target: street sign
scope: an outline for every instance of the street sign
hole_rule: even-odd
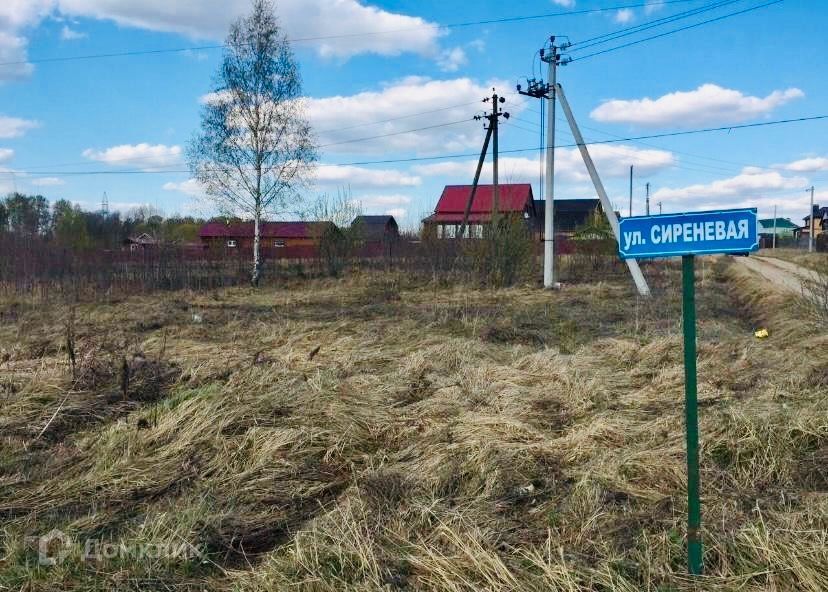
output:
[[[619,229],[619,254],[622,259],[727,253],[747,253],[758,249],[758,227],[757,212],[755,208],[738,209],[630,217],[621,219]]]
[[[682,256],[683,324],[685,384],[685,405],[688,515],[687,530],[688,571],[696,576],[703,571],[703,555],[701,535],[701,522],[697,377],[695,279],[695,254],[747,253],[758,249],[758,222],[756,208],[737,209],[634,217],[619,220],[619,254],[622,259]]]

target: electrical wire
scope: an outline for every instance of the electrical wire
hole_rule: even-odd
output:
[[[380,31],[370,31],[321,36],[290,38],[287,40],[294,43],[311,42],[400,33],[426,29],[448,29],[490,25],[567,16],[597,13],[644,7],[650,4],[646,1],[623,5],[566,11],[491,19],[443,24],[429,24],[413,27]],[[14,61],[0,62],[0,67],[9,66],[17,66],[25,64],[39,64],[108,58],[153,55],[222,49],[227,48],[226,44],[205,45],[171,48],[136,50],[69,56],[57,56]],[[665,0],[662,4],[667,5],[697,1],[699,0]]]
[[[773,0],[763,4],[751,7],[741,10],[682,27],[651,36],[636,40],[617,46],[609,48],[585,55],[572,58],[571,62],[575,62],[632,46],[648,41],[660,38],[708,24],[716,22],[735,16],[743,14],[773,5],[783,2],[785,0]]]
[[[635,136],[621,137],[604,140],[595,140],[583,143],[587,145],[599,145],[650,139],[681,136],[764,127],[794,123],[824,120],[828,120],[828,114],[824,114],[745,124],[694,129]],[[355,166],[429,161],[458,158],[477,157],[477,152],[391,159],[357,161],[345,163],[331,163],[320,165],[320,167]],[[113,171],[109,170],[89,171],[54,172],[35,172],[39,176],[69,175],[122,174],[156,174],[189,173],[189,170],[170,170],[129,170]],[[536,147],[500,150],[501,154],[534,152],[542,148]],[[17,170],[13,171],[0,171],[0,174],[24,174],[30,172],[26,170]],[[556,148],[567,148],[578,147],[576,143],[557,145]]]
[[[635,26],[624,28],[608,33],[573,43],[570,47],[566,48],[567,53],[578,51],[615,40],[624,37],[691,17],[742,1],[743,0],[721,0],[698,8],[653,20]]]

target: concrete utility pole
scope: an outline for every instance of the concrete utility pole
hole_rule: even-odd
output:
[[[629,217],[632,217],[633,205],[633,165],[630,165],[630,169],[629,192]]]
[[[658,203],[659,210],[659,214],[662,214],[662,203],[660,200]]]
[[[777,222],[777,207],[775,204],[774,209],[773,234],[772,243],[772,249],[776,249],[776,244]]]
[[[544,232],[544,288],[555,288],[560,286],[555,280],[554,265],[554,176],[555,124],[557,73],[557,66],[569,63],[570,58],[562,58],[560,50],[564,50],[570,46],[568,42],[561,45],[555,45],[556,36],[550,36],[549,41],[549,47],[544,47],[539,51],[540,57],[548,66],[547,75],[549,84],[533,78],[528,80],[528,87],[524,92],[518,84],[517,89],[519,94],[541,99],[547,99],[546,129],[547,142],[545,147],[546,165],[544,195],[545,201]]]
[[[606,215],[617,242],[621,240],[618,220],[593,161],[590,155],[561,85],[557,84],[556,90],[557,94],[575,140]],[[650,296],[650,290],[636,259],[625,259],[640,296]]]
[[[810,189],[810,201],[809,224],[809,244],[808,249],[809,253],[813,252],[813,248],[814,222],[814,186],[812,185]]]
[[[650,214],[650,201],[649,194],[650,184],[648,181],[645,186],[645,196],[646,194],[645,203],[645,211],[647,216],[651,215]]]

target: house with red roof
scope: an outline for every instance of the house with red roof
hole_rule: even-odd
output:
[[[278,221],[280,222],[262,222],[260,229],[261,248],[266,251],[296,247],[317,248],[325,233],[336,228],[332,222]],[[240,249],[252,249],[254,236],[254,222],[246,222],[226,223],[222,221],[210,221],[199,230],[199,237],[202,243],[209,248]]]
[[[467,202],[473,185],[451,185],[445,187],[436,205],[434,213],[422,221],[426,229],[433,230],[438,238],[454,238],[462,223]],[[516,215],[526,220],[530,228],[535,229],[536,213],[531,185],[526,184],[498,184],[498,213],[504,215]],[[491,223],[494,201],[494,185],[479,184],[477,188],[469,213],[465,236],[482,237],[483,227]]]

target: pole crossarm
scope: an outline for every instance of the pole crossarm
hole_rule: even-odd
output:
[[[563,109],[571,130],[595,188],[616,240],[620,241],[619,225],[618,220],[593,161],[590,155],[561,85],[556,83],[556,93]],[[640,296],[650,297],[651,292],[636,259],[625,259]]]

